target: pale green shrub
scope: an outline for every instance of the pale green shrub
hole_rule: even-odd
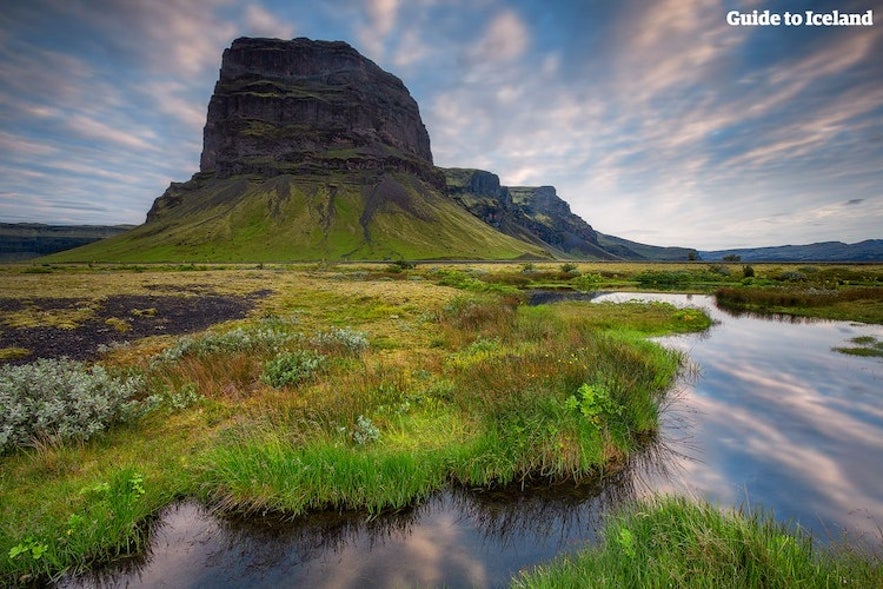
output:
[[[367,349],[369,345],[367,338],[364,333],[347,328],[333,328],[327,331],[321,332],[310,338],[310,343],[314,346],[319,349],[330,351],[337,349],[341,349],[350,353],[359,353]]]
[[[373,423],[370,418],[368,418],[363,415],[359,415],[352,433],[352,438],[357,445],[364,445],[378,440],[380,436],[380,431]]]
[[[294,352],[282,352],[271,360],[265,363],[261,380],[275,388],[296,384],[312,377],[315,372],[325,364],[325,356],[309,351],[298,350]]]
[[[38,438],[86,440],[115,423],[125,421],[141,415],[144,409],[141,403],[133,398],[142,387],[141,377],[113,378],[100,366],[87,367],[81,363],[65,359],[41,359],[29,364],[18,366],[3,366],[0,370],[0,454],[16,447],[28,445]]]
[[[220,353],[227,353],[260,350],[278,351],[288,343],[300,339],[302,335],[290,331],[276,320],[272,322],[263,322],[254,327],[241,327],[222,333],[207,333],[198,337],[185,337],[159,355],[160,361],[176,361],[187,355],[192,355],[197,357]]]

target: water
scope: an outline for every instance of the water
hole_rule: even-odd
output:
[[[734,317],[716,309],[710,297],[662,294],[640,297],[706,308],[717,322],[707,333],[659,339],[663,344],[686,352],[697,371],[684,379],[662,421],[662,444],[649,449],[625,472],[600,484],[490,493],[464,490],[447,491],[410,510],[369,520],[358,514],[319,514],[287,523],[267,518],[237,519],[214,517],[191,501],[169,508],[151,532],[149,550],[141,557],[89,577],[65,580],[61,586],[152,587],[322,587],[407,586],[504,587],[518,571],[594,540],[603,514],[628,499],[662,493],[676,493],[709,500],[720,506],[758,506],[807,529],[822,540],[837,539],[846,531],[852,540],[880,546],[883,509],[883,360],[844,355],[830,350],[864,334],[883,339],[883,327],[839,322],[782,321],[748,316]],[[624,301],[636,294],[605,294],[594,300]]]
[[[883,542],[878,528],[883,527],[883,362],[878,358],[861,358],[832,351],[833,347],[849,347],[851,338],[869,335],[883,340],[883,327],[844,322],[775,319],[747,316],[734,317],[716,308],[711,297],[679,295],[651,295],[657,300],[703,307],[719,322],[705,334],[660,338],[662,344],[684,351],[699,370],[697,379],[683,387],[679,400],[664,417],[669,430],[669,446],[690,458],[675,459],[682,475],[654,484],[654,492],[688,492],[721,505],[761,505],[783,521],[793,520],[822,540],[836,539],[847,530],[853,541]],[[594,299],[620,301],[635,295],[613,294]],[[673,428],[685,433],[687,438],[678,441]]]

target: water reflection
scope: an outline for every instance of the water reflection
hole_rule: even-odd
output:
[[[520,568],[550,559],[563,550],[574,550],[595,537],[603,514],[638,495],[634,470],[647,470],[647,462],[659,463],[660,444],[653,444],[622,470],[592,483],[489,490],[453,489],[439,494],[419,506],[373,518],[354,513],[320,513],[290,521],[269,517],[216,517],[194,501],[170,507],[152,532],[149,550],[142,557],[80,578],[64,580],[62,587],[142,587],[147,586],[206,587],[268,587],[291,586],[328,587],[411,586],[488,587],[505,586]]]
[[[770,317],[733,316],[717,308],[711,297],[664,294],[646,298],[705,308],[717,322],[701,341],[695,335],[659,338],[663,344],[686,352],[699,367],[698,376],[683,387],[682,403],[696,411],[690,430],[694,450],[684,452],[699,459],[684,466],[692,492],[724,505],[761,504],[783,521],[792,520],[824,540],[848,531],[852,537],[880,547],[883,522],[883,429],[883,363],[879,359],[848,357],[830,349],[860,335],[883,337],[883,327],[834,321],[770,321]],[[637,295],[616,294],[597,297],[595,301],[623,300]]]
[[[504,587],[518,570],[593,541],[605,513],[635,497],[672,493],[707,499],[722,506],[762,505],[783,521],[792,520],[824,540],[847,530],[879,548],[883,513],[883,361],[837,354],[830,349],[863,334],[883,339],[883,327],[839,322],[783,322],[748,316],[735,317],[716,308],[711,297],[692,295],[616,293],[590,297],[599,301],[624,301],[635,297],[706,308],[716,322],[705,334],[661,338],[660,343],[684,351],[698,370],[688,372],[663,414],[660,437],[617,473],[591,484],[485,491],[453,488],[409,509],[372,518],[353,513],[324,513],[289,521],[265,517],[216,518],[194,502],[171,507],[153,531],[147,555],[94,576],[65,580],[64,587],[267,587],[290,586],[329,587],[400,586]]]

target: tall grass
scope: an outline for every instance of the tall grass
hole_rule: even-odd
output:
[[[601,543],[574,555],[569,555],[523,574],[512,583],[514,587],[536,589],[570,587],[676,587],[693,588],[880,587],[883,582],[883,571],[880,561],[847,553],[824,552],[815,547],[810,537],[798,530],[789,530],[762,513],[724,513],[707,504],[694,503],[682,498],[662,498],[642,504],[632,505],[612,518],[606,523]]]
[[[581,480],[620,465],[639,442],[656,431],[659,405],[678,368],[679,355],[643,340],[635,332],[613,333],[598,331],[591,316],[564,306],[539,310],[480,297],[456,300],[440,317],[437,327],[447,353],[440,366],[431,358],[422,367],[381,359],[365,360],[341,373],[328,372],[325,381],[304,389],[292,400],[274,399],[275,407],[262,406],[242,429],[205,455],[199,469],[206,497],[226,509],[273,510],[295,513],[322,508],[382,510],[397,509],[442,487],[446,482],[487,487],[528,480]],[[602,389],[611,411],[593,413],[573,400],[583,386]]]
[[[820,288],[803,286],[723,288],[715,292],[717,304],[725,309],[736,313],[746,311],[785,313],[794,315],[825,318],[862,321],[872,323],[883,323],[883,286],[835,287]]]
[[[636,445],[655,431],[659,404],[678,367],[678,356],[641,338],[664,329],[696,329],[701,323],[668,306],[629,306],[623,310],[578,304],[533,308],[522,305],[519,297],[475,292],[425,310],[419,322],[392,321],[373,300],[347,299],[350,306],[310,323],[311,333],[299,333],[306,323],[260,319],[241,327],[190,337],[168,349],[130,361],[144,375],[146,394],[168,400],[169,411],[155,411],[124,428],[115,427],[82,447],[49,449],[33,460],[19,451],[2,459],[13,475],[0,477],[0,553],[15,549],[16,559],[0,561],[0,581],[41,578],[140,548],[142,523],[173,497],[195,495],[221,509],[295,514],[324,509],[379,511],[400,509],[450,484],[487,488],[522,481],[582,480],[618,468]],[[111,495],[79,494],[80,488],[115,484],[118,465],[137,465],[138,470],[118,475],[121,481],[142,477],[145,494],[131,497],[133,507],[105,508],[124,517],[96,527],[67,527],[69,518],[104,508]],[[367,334],[333,326],[357,314],[374,338],[397,338],[397,346],[369,346]],[[580,390],[602,393],[604,404],[599,412]]]

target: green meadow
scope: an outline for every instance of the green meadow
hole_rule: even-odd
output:
[[[0,330],[10,332],[44,326],[70,331],[100,325],[120,340],[100,347],[90,360],[25,362],[34,351],[21,346],[5,346],[0,357],[17,363],[0,367],[0,400],[4,406],[0,444],[0,580],[13,585],[47,580],[144,550],[149,525],[163,507],[190,496],[219,511],[295,516],[323,510],[356,510],[369,515],[407,507],[448,486],[484,487],[588,481],[618,470],[657,433],[660,407],[684,359],[647,339],[652,336],[705,330],[711,322],[704,313],[659,303],[526,305],[524,288],[591,290],[602,288],[716,290],[821,289],[864,293],[846,302],[880,319],[880,267],[842,268],[836,278],[824,267],[803,280],[779,279],[788,267],[758,267],[746,278],[742,266],[602,264],[396,264],[327,265],[23,265],[0,267]],[[606,531],[606,544],[513,581],[524,586],[580,586],[600,573],[613,586],[681,585],[714,587],[734,569],[724,562],[698,576],[690,572],[710,565],[731,542],[738,562],[768,559],[730,529],[767,534],[768,523],[695,505],[661,501],[631,508]],[[209,295],[249,299],[252,306],[244,317],[223,320],[196,333],[127,338],[127,328],[145,315],[162,324],[164,311],[143,305],[144,297],[162,295],[186,301]],[[832,578],[881,580],[879,565],[858,558],[852,569],[834,563],[819,576],[806,576],[833,557],[805,552],[802,539],[779,530],[756,541],[766,551],[777,547],[796,572],[768,585],[766,569],[751,568],[719,586],[795,586]],[[673,531],[662,555],[652,524],[656,520],[715,522]],[[132,297],[140,303],[107,316],[111,297]],[[595,573],[607,568],[624,551],[630,571]],[[659,567],[681,576],[652,576]],[[678,570],[661,564],[678,558]],[[834,308],[837,300],[812,309]]]

